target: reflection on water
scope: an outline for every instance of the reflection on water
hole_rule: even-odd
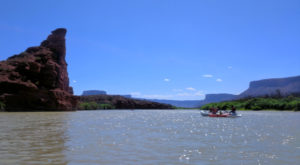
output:
[[[0,164],[63,164],[79,165],[108,164],[113,165],[120,164],[124,165],[156,164],[271,164],[295,164],[300,161],[300,132],[298,127],[300,123],[300,113],[288,112],[243,112],[243,117],[234,119],[201,117],[200,111],[183,111],[94,111],[61,113],[57,112],[25,113],[0,113]]]

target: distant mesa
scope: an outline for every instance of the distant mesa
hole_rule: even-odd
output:
[[[85,90],[87,91],[83,91],[82,96],[97,95],[107,95],[107,92],[102,90]]]
[[[279,96],[285,97],[291,95],[299,95],[300,91],[300,76],[296,76],[292,77],[282,78],[277,78],[267,79],[255,81],[250,82],[249,88],[240,94],[239,95],[223,94],[207,94],[205,100],[201,101],[201,105],[204,105],[210,103],[214,103],[218,102],[236,100],[251,97]]]
[[[11,56],[5,61],[0,61],[0,102],[4,103],[6,111],[22,111],[45,110],[75,110],[77,105],[77,98],[73,94],[73,89],[69,85],[69,79],[67,69],[67,64],[65,60],[66,53],[65,42],[66,29],[60,28],[53,31],[46,40],[42,42],[40,46],[30,47],[25,51],[17,55]]]
[[[238,98],[253,97],[264,96],[269,95],[267,96],[278,95],[287,96],[296,93],[300,93],[300,76],[294,76],[296,77],[280,78],[267,79],[256,81],[254,81],[250,82],[249,88],[238,96]]]
[[[218,102],[232,100],[236,98],[237,96],[237,95],[222,93],[220,94],[206,94],[205,99],[202,101],[206,103]]]

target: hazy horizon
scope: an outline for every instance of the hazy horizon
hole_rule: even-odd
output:
[[[268,0],[262,1],[256,0],[200,1],[196,0],[186,1],[169,0],[163,1],[153,0],[129,1],[101,1],[75,2],[70,0],[32,1],[5,0],[0,2],[0,39],[1,50],[0,61],[19,53],[29,47],[39,45],[55,28],[65,27],[68,31],[66,37],[68,71],[71,85],[76,95],[80,95],[85,90],[105,90],[109,94],[130,94],[138,98],[178,100],[202,100],[205,94],[218,93],[238,94],[247,89],[250,81],[272,78],[290,77],[300,75],[300,1],[295,0],[275,1]]]

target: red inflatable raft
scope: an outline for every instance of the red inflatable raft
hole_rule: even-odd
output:
[[[227,114],[210,114],[207,116],[212,117],[229,117],[229,115]]]

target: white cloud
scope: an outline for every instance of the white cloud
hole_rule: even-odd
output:
[[[75,80],[71,81],[74,83],[77,83],[77,81]]]
[[[188,87],[187,89],[186,87],[186,90],[193,91],[197,90],[196,89],[192,87]]]
[[[214,76],[210,74],[205,74],[201,76],[207,78],[212,78]]]
[[[175,100],[181,100],[198,99],[204,97],[204,95],[203,91],[193,90],[188,90],[190,91],[183,90],[182,89],[180,93],[180,91],[177,92],[179,93],[169,94],[144,94],[139,92],[135,92],[129,93],[134,97],[138,98],[151,99],[158,99]],[[185,93],[182,91],[186,91]],[[177,89],[179,90],[181,89]]]
[[[150,95],[142,95],[141,94],[142,98],[151,99],[170,99],[175,96],[173,95],[166,95],[156,94],[152,94]]]
[[[195,96],[204,96],[203,92],[201,91],[197,91],[195,94]]]
[[[200,96],[204,96],[203,91],[197,91],[195,92],[187,92],[177,93],[176,96],[185,97],[189,97]]]
[[[173,92],[182,92],[184,90],[180,89],[172,89]]]
[[[140,96],[142,94],[139,92],[131,92],[130,95],[132,95],[134,97]]]
[[[143,94],[139,92],[131,92],[133,93],[129,93],[134,97],[140,98],[151,99],[170,99],[174,97],[176,95],[171,95],[155,94]]]
[[[167,82],[172,81],[168,78],[165,78],[164,81]]]
[[[226,67],[229,69],[230,69],[234,68],[231,66]]]
[[[218,82],[222,82],[223,80],[219,78],[215,80]]]
[[[186,92],[182,93],[178,93],[175,95],[180,96],[191,96],[191,94]]]

